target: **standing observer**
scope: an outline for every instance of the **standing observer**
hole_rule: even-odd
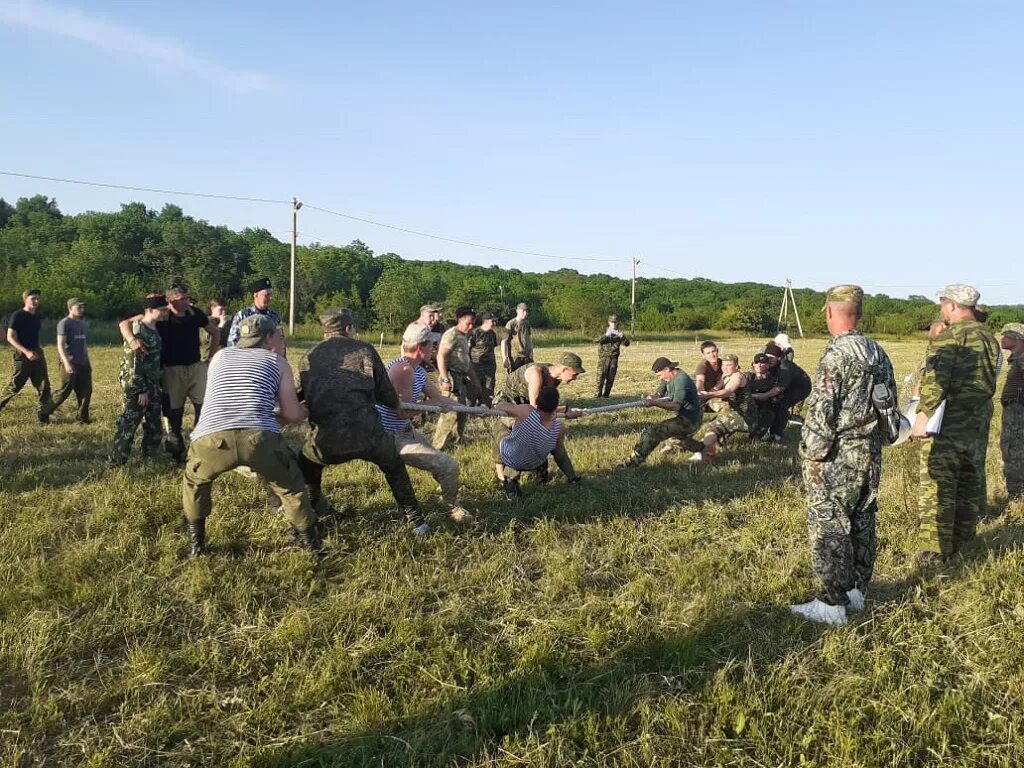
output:
[[[76,421],[83,424],[91,423],[89,411],[93,387],[91,366],[87,346],[87,335],[88,327],[84,317],[86,304],[78,298],[72,298],[67,301],[68,315],[60,320],[57,326],[57,349],[61,364],[61,386],[47,412],[47,416],[52,415],[74,391],[77,402],[77,412]]]
[[[469,307],[459,307],[456,312],[456,325],[448,329],[441,337],[438,352],[437,363],[441,393],[456,400],[463,405],[473,405],[479,397],[480,387],[470,357],[469,335],[475,320],[475,311]],[[436,450],[443,451],[451,443],[458,445],[463,442],[465,427],[468,416],[464,413],[452,412],[441,413],[435,428],[432,444]]]
[[[1000,342],[1002,348],[1010,353],[1006,364],[1007,372],[1001,397],[1002,413],[1000,444],[1004,477],[1009,498],[1012,502],[1024,497],[1024,323],[1010,323],[1002,328]]]
[[[608,317],[608,326],[603,335],[594,341],[598,346],[598,356],[599,357],[596,398],[609,398],[616,377],[621,347],[630,345],[630,341],[618,327],[618,319],[615,314]]]
[[[503,366],[507,373],[511,373],[521,367],[534,361],[531,326],[528,319],[529,309],[526,303],[522,302],[517,305],[516,317],[512,318],[505,326],[505,336],[501,344]]]
[[[11,378],[4,392],[0,397],[0,411],[4,408],[14,396],[19,393],[27,381],[31,381],[33,387],[37,390],[39,407],[37,417],[40,423],[44,424],[48,423],[48,412],[51,402],[51,391],[46,362],[40,343],[41,319],[38,314],[41,292],[37,289],[30,289],[23,292],[23,307],[11,314],[6,337],[13,350],[13,368]]]
[[[857,285],[839,285],[828,290],[824,310],[831,339],[823,351],[812,387],[799,448],[808,500],[807,520],[812,569],[820,584],[819,595],[809,602],[789,606],[792,612],[814,622],[840,626],[847,622],[847,609],[863,609],[865,590],[872,577],[877,548],[876,537],[877,498],[881,468],[881,447],[895,437],[900,417],[895,404],[896,386],[891,362],[882,347],[856,329],[862,314],[863,290]],[[876,387],[883,387],[891,397],[890,409],[883,415],[875,405]]]
[[[920,396],[912,436],[919,441],[920,481],[918,508],[920,520],[917,560],[921,567],[932,567],[957,554],[975,535],[978,515],[982,512],[981,491],[984,471],[982,446],[986,440],[992,415],[991,401],[995,392],[999,345],[995,338],[976,318],[973,312],[981,294],[969,284],[951,284],[941,292],[939,301],[940,313],[947,326],[930,341],[920,387]],[[944,413],[938,434],[929,435],[926,424],[944,402]]]

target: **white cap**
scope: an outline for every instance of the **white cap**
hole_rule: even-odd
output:
[[[774,338],[774,342],[785,351],[791,349],[792,349],[792,343],[790,337],[785,333],[779,333]]]

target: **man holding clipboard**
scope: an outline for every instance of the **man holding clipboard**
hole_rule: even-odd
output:
[[[975,319],[974,310],[981,295],[975,288],[964,284],[950,284],[939,294],[940,312],[947,325],[929,344],[911,436],[919,440],[920,482],[918,507],[920,522],[917,559],[919,567],[932,567],[953,557],[974,537],[981,504],[980,490],[985,470],[977,458],[981,453],[979,442],[987,438],[992,411],[989,406],[995,391],[999,344],[993,335]],[[944,408],[940,421],[935,413]]]

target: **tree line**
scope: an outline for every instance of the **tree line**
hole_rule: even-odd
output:
[[[4,315],[21,305],[21,292],[29,287],[43,291],[44,315],[62,315],[66,298],[75,295],[87,301],[91,318],[116,318],[134,313],[145,293],[164,290],[172,281],[185,280],[196,299],[222,298],[235,310],[248,302],[245,287],[254,277],[269,276],[278,291],[274,305],[286,314],[290,246],[260,227],[235,231],[186,215],[180,207],[167,203],[159,212],[137,202],[123,204],[119,211],[63,215],[55,199],[40,195],[17,200],[13,205],[0,197],[0,310]],[[603,328],[609,313],[629,319],[630,281],[604,274],[584,275],[570,268],[537,274],[498,266],[467,266],[445,261],[409,261],[393,253],[376,254],[359,239],[345,246],[314,244],[298,248],[296,270],[296,318],[310,319],[329,306],[349,306],[357,312],[364,326],[392,331],[404,326],[424,302],[441,302],[452,316],[456,307],[464,304],[508,318],[520,300],[530,304],[532,325],[593,333]],[[759,283],[723,283],[706,279],[638,278],[636,327],[646,333],[713,329],[763,335],[775,332],[784,289]],[[916,295],[905,299],[874,295],[866,297],[864,330],[870,333],[908,334],[925,329],[936,316],[935,299]],[[824,333],[821,291],[793,289],[806,333]],[[1024,321],[1024,306],[991,306],[990,325]]]

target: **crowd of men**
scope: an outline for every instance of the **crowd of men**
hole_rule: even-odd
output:
[[[203,554],[213,480],[228,470],[245,467],[264,482],[270,505],[288,520],[297,544],[317,554],[323,551],[318,519],[335,512],[321,482],[326,468],[358,459],[377,464],[415,536],[430,532],[407,469],[427,471],[436,481],[451,520],[462,523],[471,516],[460,500],[460,467],[450,450],[465,442],[467,413],[475,405],[502,412],[506,428],[494,444],[495,481],[506,499],[521,497],[520,474],[535,471],[541,484],[549,482],[549,456],[570,482],[580,481],[566,447],[566,423],[586,412],[562,402],[559,388],[586,373],[579,355],[566,351],[553,364],[535,360],[528,305],[521,303],[502,331],[495,328],[496,317],[460,306],[446,329],[438,306],[425,305],[403,333],[400,356],[386,365],[372,345],[356,339],[354,313],[343,308],[320,315],[323,337],[291,371],[269,279],[251,284],[252,304],[229,318],[221,301],[211,302],[209,314],[194,305],[184,284],[143,299],[140,313],[119,323],[125,346],[119,373],[123,399],[107,464],[113,468],[127,462],[140,424],[142,455],[154,458],[162,443],[172,459],[185,467],[181,492],[193,556]],[[668,411],[669,417],[645,428],[622,468],[639,466],[663,442],[667,452],[685,446],[691,462],[712,462],[724,441],[749,440],[777,443],[806,400],[799,449],[808,501],[807,523],[812,567],[821,587],[810,602],[789,606],[794,613],[825,624],[845,624],[848,610],[862,609],[876,554],[875,520],[883,446],[897,441],[901,424],[892,365],[882,346],[858,331],[864,292],[856,285],[831,287],[823,308],[830,337],[812,378],[797,364],[791,339],[782,333],[766,344],[745,369],[736,355],[722,354],[713,340],[700,344],[701,360],[692,377],[666,356],[658,356],[650,367],[658,385],[639,405]],[[976,288],[952,283],[938,296],[941,321],[931,331],[910,436],[920,443],[918,566],[930,570],[956,557],[974,537],[978,519],[986,512],[985,455],[1003,349],[1008,352],[1000,444],[1007,489],[1012,499],[1024,496],[1024,324],[1005,325],[998,340],[984,326]],[[77,397],[76,420],[88,424],[92,382],[84,301],[71,297],[56,333],[62,385],[53,398],[40,339],[40,291],[28,289],[6,332],[15,359],[11,379],[0,400],[0,410],[30,381],[39,393],[38,419],[43,425],[72,393]],[[611,396],[621,348],[631,344],[612,315],[598,345],[597,399]],[[417,425],[411,405],[432,406],[440,413],[430,440]],[[294,452],[281,434],[284,425],[309,422],[302,449]],[[189,442],[182,429],[188,403],[195,413]],[[497,386],[497,349],[506,375]]]

